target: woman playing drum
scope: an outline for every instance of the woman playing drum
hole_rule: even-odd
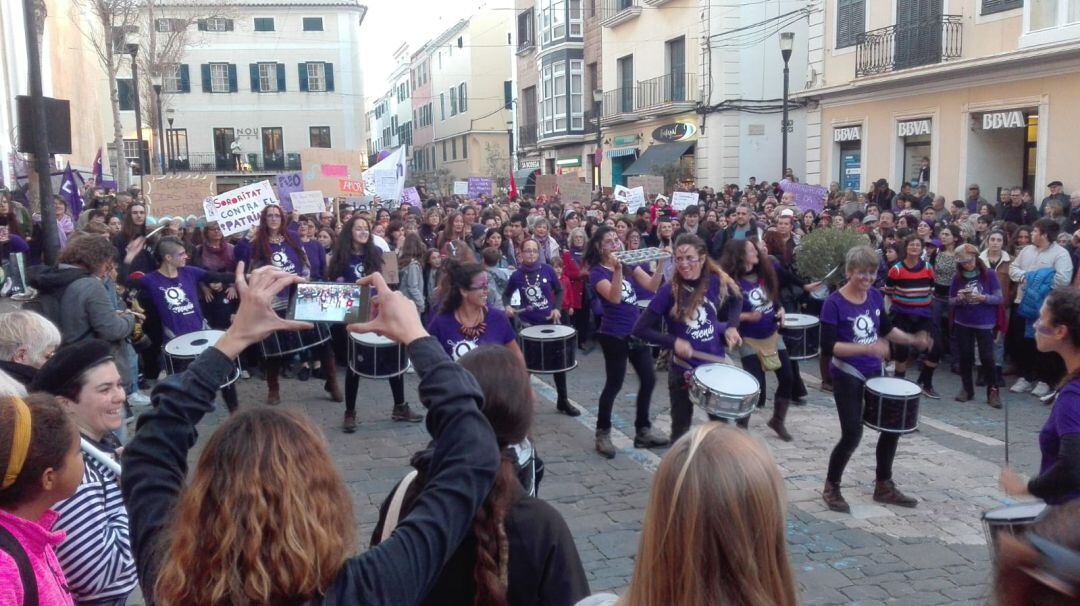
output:
[[[453,259],[448,259],[443,266],[446,276],[446,293],[438,313],[429,322],[428,331],[455,361],[476,347],[487,344],[502,345],[514,351],[524,363],[524,358],[516,341],[516,335],[504,311],[486,307],[489,277],[483,266],[477,263],[460,263]]]
[[[725,360],[726,348],[736,347],[741,341],[738,330],[741,307],[741,292],[735,281],[710,259],[704,241],[693,234],[683,234],[675,243],[676,270],[671,281],[661,287],[635,326],[634,334],[648,341],[673,350],[668,381],[672,422],[672,440],[676,440],[688,431],[692,422],[693,407],[689,396],[688,385],[690,373],[700,364]],[[661,318],[667,318],[668,335],[658,331]],[[737,423],[744,427],[749,423],[747,417]]]
[[[506,304],[505,309],[508,316],[512,317],[516,315],[523,325],[528,326],[544,324],[559,324],[561,320],[561,309],[564,292],[556,272],[549,264],[540,261],[540,248],[537,240],[528,237],[521,245],[518,255],[520,264],[518,268],[510,277],[502,296]],[[569,416],[578,416],[581,412],[569,403],[566,382],[566,372],[556,372],[553,377],[557,392],[557,410]],[[511,295],[515,292],[519,294],[522,306],[518,311],[509,305]]]
[[[341,233],[328,269],[328,278],[339,282],[354,283],[364,276],[381,271],[383,264],[383,254],[371,236],[372,225],[368,219],[358,215],[353,217],[345,224]],[[405,400],[403,374],[388,378],[394,403],[391,417],[395,421],[420,422],[424,416],[412,411]],[[350,370],[346,373],[345,390],[345,409],[342,426],[343,432],[352,433],[356,430],[355,408],[360,376]]]
[[[827,298],[821,311],[821,351],[833,355],[830,371],[834,387],[833,395],[841,425],[841,438],[831,453],[823,495],[824,502],[833,511],[850,512],[850,507],[841,494],[840,483],[844,469],[861,440],[863,430],[862,415],[865,379],[882,375],[882,362],[889,354],[889,342],[925,350],[931,348],[932,342],[925,333],[915,336],[894,327],[885,312],[881,293],[872,287],[879,264],[877,253],[868,246],[859,246],[848,251],[845,261],[847,283]],[[900,433],[881,432],[876,448],[877,464],[874,501],[908,507],[916,506],[917,500],[902,493],[895,487],[892,478],[892,466],[899,439]]]
[[[1080,497],[1080,291],[1072,288],[1054,290],[1047,297],[1041,309],[1039,318],[1034,325],[1036,346],[1039,352],[1055,352],[1061,357],[1067,369],[1067,375],[1063,381],[1049,417],[1039,434],[1039,444],[1042,457],[1039,474],[1025,483],[1017,473],[1007,466],[1001,473],[1000,483],[1005,491],[1014,496],[1032,495],[1044,499],[1048,505],[1061,505]]]
[[[758,408],[765,405],[766,372],[771,369],[776,373],[777,385],[773,400],[774,412],[767,424],[785,441],[793,441],[785,426],[786,415],[791,403],[793,386],[792,367],[783,339],[779,336],[779,327],[783,324],[784,310],[780,305],[778,276],[772,260],[767,254],[762,242],[751,239],[730,240],[724,248],[721,266],[728,275],[735,277],[743,295],[737,327],[744,342],[738,352],[743,368],[752,374],[762,387],[759,393]]]

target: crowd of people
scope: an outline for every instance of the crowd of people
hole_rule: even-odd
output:
[[[1001,408],[1005,375],[1017,376],[1010,392],[1033,394],[1054,407],[1039,439],[1042,464],[1030,481],[1004,468],[1000,486],[1011,495],[1043,498],[1050,505],[1029,538],[1003,542],[996,587],[1008,604],[1080,589],[1080,578],[1017,571],[1047,570],[1053,548],[1080,551],[1080,534],[1053,530],[1076,525],[1080,495],[1080,191],[1065,197],[1059,181],[1038,207],[1023,188],[1003,188],[997,202],[987,202],[973,184],[965,201],[905,186],[894,193],[883,179],[868,192],[842,191],[833,183],[820,210],[802,210],[779,182],[696,189],[699,203],[676,210],[662,194],[635,212],[601,192],[593,199],[428,196],[421,207],[351,206],[342,201],[318,216],[289,213],[287,206],[268,204],[251,232],[225,237],[216,223],[155,220],[141,191],[114,193],[92,186],[73,217],[62,200],[53,205],[63,251],[55,265],[42,265],[41,220],[10,192],[0,192],[0,263],[25,254],[33,296],[21,310],[0,314],[0,604],[123,604],[137,585],[149,604],[795,604],[799,600],[786,546],[783,484],[769,449],[747,431],[751,417],[693,425],[694,371],[707,364],[738,365],[758,380],[757,408],[773,403],[766,426],[783,441],[800,440],[785,424],[790,407],[806,403],[807,388],[779,333],[788,313],[810,314],[821,319],[820,386],[834,396],[841,435],[822,471],[824,503],[833,511],[851,511],[841,491],[842,472],[862,439],[865,382],[914,370],[923,397],[938,398],[933,377],[940,367],[961,374],[962,389],[953,400],[966,403],[984,386],[987,405]],[[624,596],[592,595],[572,535],[562,517],[521,477],[519,447],[528,441],[535,402],[518,336],[522,327],[562,324],[575,328],[580,356],[601,349],[605,382],[596,400],[595,452],[608,459],[619,455],[611,437],[613,410],[632,366],[638,382],[635,396],[634,448],[667,448],[652,485],[634,575]],[[341,430],[355,432],[360,375],[346,366],[344,391],[338,386],[351,334],[375,332],[405,346],[420,384],[417,400],[425,410],[431,445],[411,458],[413,470],[384,498],[369,549],[358,554],[352,501],[318,426],[281,404],[280,380],[322,380],[328,398],[344,404]],[[289,288],[302,281],[356,283],[373,288],[373,320],[353,325],[286,320]],[[842,280],[800,273],[799,242],[818,229],[860,233],[862,244],[844,252]],[[917,507],[918,499],[897,488],[892,461],[899,449],[900,433],[882,432],[877,442],[873,500],[894,506]],[[174,338],[216,328],[221,333],[183,373],[167,374],[165,345]],[[231,416],[206,439],[190,472],[186,462],[220,390]],[[671,408],[671,435],[653,428],[652,391],[665,371]],[[387,377],[393,399],[391,419],[411,423],[426,416],[408,404],[402,373]],[[232,373],[264,379],[266,403],[239,402]],[[557,412],[576,417],[565,370],[554,373]],[[627,265],[619,253],[653,246],[666,254],[659,261]],[[124,421],[142,408],[134,436]]]

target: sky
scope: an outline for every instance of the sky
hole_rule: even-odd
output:
[[[387,78],[394,68],[393,53],[402,42],[408,42],[410,54],[420,48],[422,44],[451,26],[459,20],[491,7],[497,6],[506,7],[513,3],[497,0],[367,0],[369,10],[361,28],[361,42],[362,56],[368,59],[364,63],[364,94],[370,100],[389,89]]]

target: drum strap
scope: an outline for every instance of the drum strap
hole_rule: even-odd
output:
[[[380,541],[380,543],[386,541],[390,536],[398,524],[404,499],[410,485],[414,481],[418,474],[417,470],[413,469],[409,474],[407,474],[399,484],[392,497],[383,526]]]
[[[830,363],[836,368],[842,372],[864,383],[868,379],[858,369],[846,362],[836,357],[832,357]]]

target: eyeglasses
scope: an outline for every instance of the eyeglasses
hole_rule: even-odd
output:
[[[957,262],[962,264],[973,263],[977,260],[973,257],[969,257],[971,258],[959,258],[958,257]]]
[[[476,291],[487,290],[488,286],[488,282],[478,285],[471,286],[465,290],[472,291]]]

